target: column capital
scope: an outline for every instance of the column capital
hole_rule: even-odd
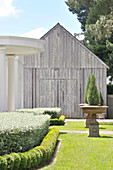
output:
[[[9,54],[5,56],[8,58],[6,59],[10,60],[14,60],[15,56],[14,54]]]

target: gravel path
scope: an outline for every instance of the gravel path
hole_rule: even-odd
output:
[[[95,119],[99,122],[113,122],[113,119]],[[67,119],[64,121],[86,121],[86,119]]]
[[[88,135],[89,131],[74,131],[64,130],[60,130],[60,133],[87,133]],[[100,134],[106,134],[113,135],[113,131],[99,131]]]

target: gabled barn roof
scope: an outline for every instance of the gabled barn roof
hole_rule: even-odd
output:
[[[109,66],[108,66],[98,57],[92,52],[90,51],[92,50],[90,50],[85,46],[74,36],[67,30],[61,25],[59,24],[61,23],[57,23],[54,27],[50,29],[47,33],[43,35],[40,39],[45,39],[51,32],[60,27],[61,28],[64,30],[73,38],[84,48],[88,50],[88,52],[92,54],[103,66],[104,64],[104,68],[105,66],[108,70],[109,68]]]

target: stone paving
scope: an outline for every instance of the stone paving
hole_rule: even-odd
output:
[[[113,122],[113,119],[95,119],[99,122]],[[64,121],[86,121],[86,119],[67,119]]]
[[[87,133],[88,135],[89,131],[74,131],[64,130],[60,130],[60,133]],[[113,135],[113,131],[99,131],[100,134],[106,134]]]

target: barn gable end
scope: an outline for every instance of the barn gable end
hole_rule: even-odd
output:
[[[24,97],[24,106],[29,108],[30,107],[61,107],[66,117],[75,118],[83,118],[83,114],[79,107],[79,103],[83,102],[88,75],[94,73],[96,77],[98,89],[102,92],[105,104],[106,104],[106,69],[109,67],[103,62],[88,49],[63,27],[59,24],[57,24],[40,39],[44,39],[46,43],[45,47],[45,51],[40,54],[34,56],[24,57],[25,66],[24,67],[25,84]]]

